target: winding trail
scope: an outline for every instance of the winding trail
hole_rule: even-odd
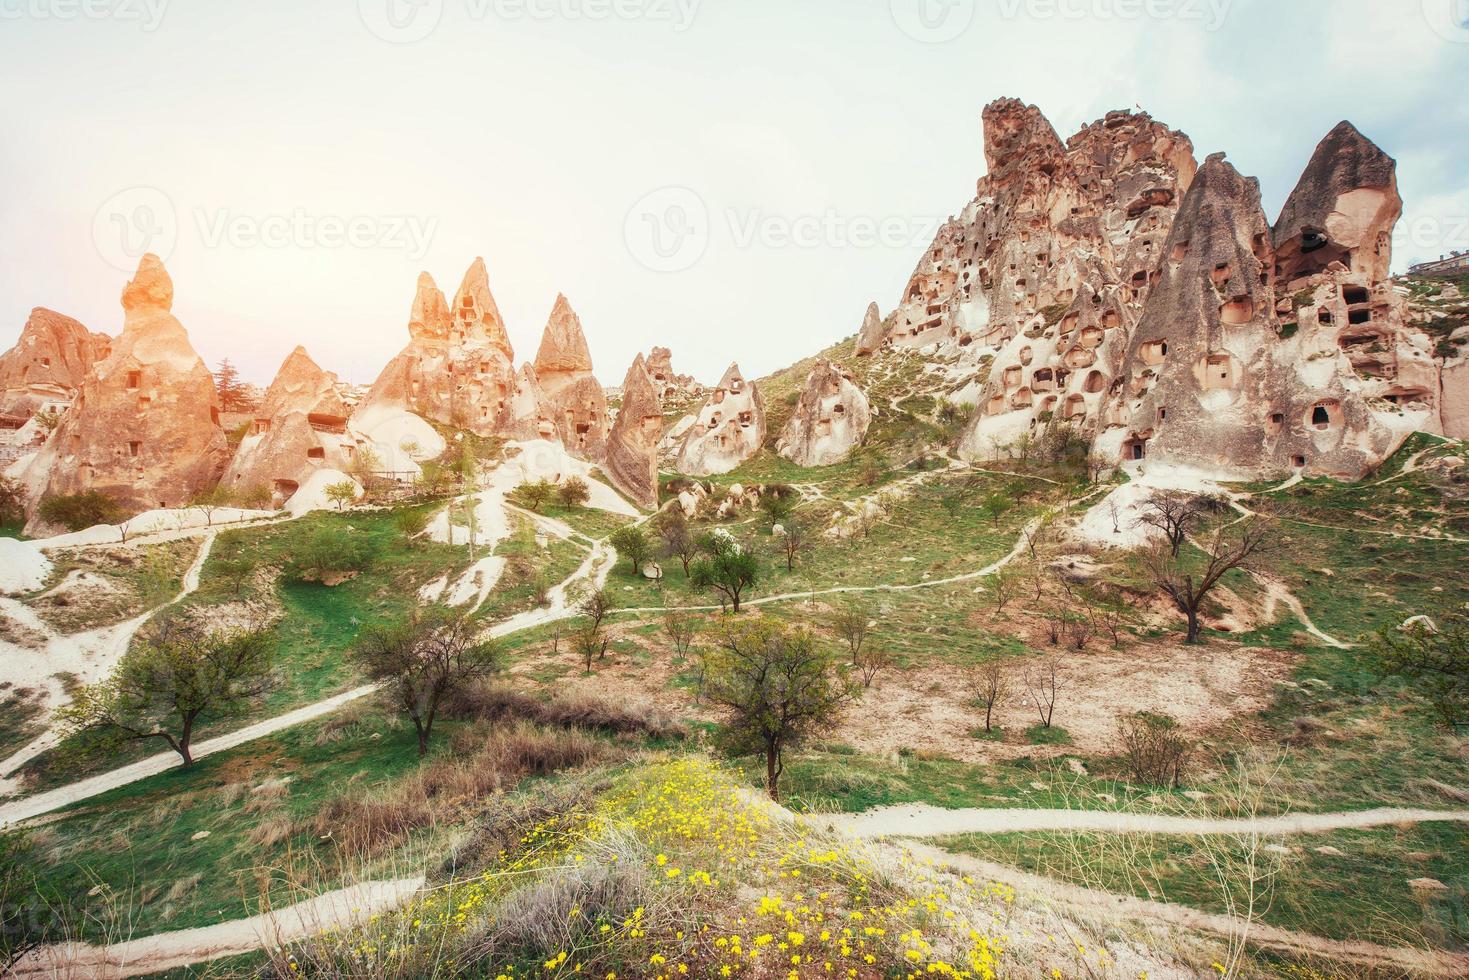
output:
[[[1061,903],[1123,919],[1152,921],[1186,929],[1221,936],[1256,947],[1325,958],[1356,966],[1365,965],[1436,977],[1469,977],[1469,954],[1407,947],[1391,947],[1363,941],[1335,940],[1254,922],[1243,918],[1076,885],[969,856],[951,853],[913,841],[901,845],[918,858],[970,874],[1007,883],[1031,897],[1054,900]]]
[[[203,568],[218,534],[214,529],[205,529],[199,551],[182,577],[180,592],[167,602],[122,623],[69,635],[59,634],[38,618],[24,604],[8,599],[0,600],[0,611],[46,637],[46,647],[38,652],[25,650],[0,642],[0,652],[22,663],[31,663],[34,670],[45,674],[35,682],[46,687],[51,701],[50,712],[69,703],[70,697],[55,677],[59,673],[70,673],[80,683],[92,683],[106,675],[125,654],[138,631],[158,612],[181,601],[198,589]],[[61,735],[53,726],[0,763],[0,795],[13,789],[11,777],[25,764],[59,744]],[[6,821],[0,816],[0,826]]]
[[[773,603],[814,598],[827,595],[880,592],[906,592],[976,580],[994,575],[1022,554],[1027,548],[1027,535],[1038,523],[1033,521],[1028,523],[1012,550],[1000,559],[978,570],[949,577],[902,584],[883,584],[867,586],[840,586],[807,591],[785,593],[742,600],[741,607],[766,605]],[[611,610],[609,614],[656,614],[670,611],[673,607],[628,607]],[[676,607],[682,611],[720,611],[723,607],[717,604]]]
[[[122,978],[154,974],[272,947],[311,936],[330,928],[348,927],[364,922],[373,915],[398,907],[424,885],[424,877],[367,882],[312,898],[289,907],[209,926],[169,932],[100,947],[88,944],[71,943],[45,947],[27,954],[7,975],[15,977],[55,977]]]
[[[806,817],[809,822],[866,838],[899,837],[936,837],[969,833],[988,834],[1066,830],[1108,833],[1142,833],[1188,835],[1221,835],[1244,834],[1279,835],[1317,833],[1343,829],[1356,829],[1403,823],[1440,822],[1469,822],[1469,809],[1445,810],[1386,808],[1328,813],[1298,813],[1250,818],[1208,818],[1102,810],[991,808],[946,809],[922,804],[907,804],[875,809],[861,813]]]
[[[0,827],[28,820],[174,768],[178,765],[178,754],[167,751],[125,766],[47,791],[0,805]],[[565,580],[550,590],[548,606],[518,614],[490,627],[487,634],[498,638],[577,615],[578,590],[585,579],[593,589],[603,586],[616,558],[615,550],[604,541],[594,542],[584,562]],[[198,743],[193,747],[192,754],[196,760],[331,714],[345,705],[375,692],[376,685],[365,685],[324,700]],[[196,572],[193,577],[194,587],[199,583]]]

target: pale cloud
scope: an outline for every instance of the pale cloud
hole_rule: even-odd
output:
[[[123,191],[150,186],[166,194],[180,224],[171,256],[179,315],[207,360],[230,354],[254,378],[265,381],[296,342],[353,380],[368,381],[402,345],[417,272],[426,268],[450,291],[473,256],[483,255],[519,354],[531,357],[556,292],[565,291],[583,317],[601,377],[618,382],[634,352],[668,343],[679,367],[711,380],[734,358],[752,375],[784,366],[855,330],[867,301],[894,306],[932,222],[963,208],[984,168],[979,117],[986,102],[1008,95],[1042,107],[1063,138],[1109,109],[1140,107],[1192,136],[1200,156],[1219,149],[1262,182],[1268,209],[1278,208],[1317,141],[1341,118],[1350,118],[1398,160],[1410,219],[1462,209],[1469,110],[1452,97],[1469,83],[1469,49],[1429,30],[1418,0],[1183,0],[1175,8],[1221,10],[1222,22],[1177,16],[1107,17],[1103,9],[1170,11],[1169,0],[976,0],[974,20],[947,43],[923,43],[903,33],[885,0],[702,0],[684,31],[660,21],[473,17],[463,0],[445,0],[443,22],[418,43],[384,43],[357,18],[357,4],[259,0],[250,4],[171,4],[150,32],[122,22],[7,21],[0,37],[0,78],[9,93],[0,163],[0,344],[19,330],[31,305],[53,306],[100,330],[118,330],[123,272],[93,241],[100,206]],[[649,269],[627,244],[626,223],[633,204],[663,187],[694,188],[711,214],[710,240],[693,266],[669,273]],[[242,218],[240,235],[200,236],[198,214]],[[314,233],[365,216],[354,242],[338,246]],[[427,231],[402,248],[390,222],[402,218]]]

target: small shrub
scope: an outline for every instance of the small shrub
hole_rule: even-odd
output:
[[[1146,784],[1176,787],[1180,785],[1184,767],[1194,745],[1179,731],[1175,720],[1169,716],[1147,712],[1138,712],[1118,720],[1118,738],[1121,748],[1121,753],[1134,780]]]
[[[112,497],[95,490],[89,490],[81,493],[48,497],[41,502],[38,512],[43,521],[50,524],[58,524],[72,531],[79,531],[97,525],[118,523],[124,516],[123,506]]]

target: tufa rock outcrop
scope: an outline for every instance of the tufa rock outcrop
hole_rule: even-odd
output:
[[[976,416],[960,444],[963,455],[983,459],[1057,419],[1090,434],[1100,429],[1102,404],[1111,388],[1151,287],[1173,217],[1196,169],[1189,138],[1142,113],[1115,112],[1084,128],[1064,145],[1037,110],[1013,100],[1000,100],[985,109],[985,152],[990,172],[979,182],[977,199],[942,234],[921,265],[898,316],[902,328],[895,342],[910,345],[934,342],[941,352],[979,370],[982,384],[967,380],[952,398],[979,402]]]
[[[193,348],[183,327],[171,313],[174,286],[160,259],[148,253],[123,291],[124,331],[112,342],[110,354],[95,366],[83,382],[69,411],[26,470],[24,480],[32,505],[47,496],[95,489],[112,495],[132,510],[179,506],[216,482],[227,460],[227,443],[219,422],[219,405],[213,377]]]
[[[676,374],[672,365],[671,351],[664,347],[653,347],[645,361],[646,368],[662,400],[666,402],[698,397],[702,395],[702,389],[692,376]]]
[[[1318,145],[1295,189],[1287,200],[1273,230],[1279,277],[1285,289],[1304,277],[1327,271],[1334,262],[1374,283],[1384,280],[1390,275],[1392,230],[1402,213],[1402,202],[1396,187],[1395,161],[1359,132],[1350,122],[1342,121]]]
[[[246,492],[259,488],[270,492],[274,505],[284,505],[317,470],[350,471],[357,448],[346,426],[351,411],[338,394],[337,376],[320,368],[299,345],[282,364],[223,478],[222,485],[232,490]]]
[[[607,405],[604,390],[593,374],[592,359],[579,318],[563,295],[558,295],[543,334],[534,365],[534,371],[543,396],[547,401],[545,408],[554,422],[561,442],[568,451],[584,459],[600,459],[604,451],[608,425]]]
[[[881,316],[877,302],[872,302],[867,309],[856,342],[856,355],[866,356],[878,351],[887,340],[887,331],[885,323]]]
[[[428,273],[421,274],[410,316],[408,346],[387,365],[359,407],[360,412],[394,410],[412,412],[424,418],[486,435],[495,434],[503,422],[515,383],[512,347],[489,286],[484,261],[478,257],[468,269],[451,306]]]
[[[641,507],[655,509],[658,504],[657,448],[663,424],[662,411],[658,394],[646,369],[643,357],[640,353],[635,358],[623,382],[621,404],[607,440],[605,456],[602,466],[614,486],[623,494]]]
[[[685,475],[704,476],[729,472],[757,453],[764,442],[766,433],[763,401],[757,386],[743,379],[737,364],[731,364],[700,410],[694,423],[688,428],[678,454],[675,468]]]
[[[823,359],[817,362],[809,374],[794,410],[782,431],[776,447],[779,454],[802,466],[825,466],[840,462],[863,442],[871,420],[869,402],[850,371],[831,361]]]
[[[1037,110],[1006,98],[984,110],[987,173],[965,212],[946,224],[912,276],[887,331],[888,342],[934,355],[933,370],[949,380],[948,398],[979,405],[959,447],[968,458],[989,458],[1064,423],[1103,461],[1150,459],[1242,475],[1275,475],[1295,469],[1342,477],[1359,477],[1391,453],[1412,430],[1444,431],[1444,404],[1458,404],[1454,380],[1424,333],[1407,323],[1404,295],[1389,282],[1392,226],[1401,212],[1392,159],[1345,122],[1323,140],[1273,228],[1261,212],[1259,187],[1217,156],[1197,171],[1188,138],[1140,113],[1112,112],[1062,144]]]
[[[65,408],[94,365],[109,354],[111,340],[107,335],[93,332],[74,319],[44,308],[33,309],[15,346],[0,356],[0,415],[28,417],[51,406]]]

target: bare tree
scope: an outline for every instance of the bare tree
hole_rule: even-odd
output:
[[[867,609],[854,600],[837,607],[830,616],[828,621],[830,626],[847,645],[851,661],[854,665],[858,663],[864,644],[872,631],[873,623]]]
[[[995,615],[1001,614],[1008,603],[1015,598],[1018,592],[1019,582],[1016,574],[1007,567],[999,569],[991,578],[992,586],[992,592],[995,602]]]
[[[1148,526],[1161,531],[1169,544],[1172,556],[1176,558],[1182,545],[1191,531],[1205,515],[1220,510],[1222,504],[1217,497],[1170,489],[1157,490],[1147,498],[1140,514],[1134,521],[1134,526]]]
[[[968,689],[976,703],[983,706],[985,713],[984,728],[987,733],[992,731],[993,711],[1011,694],[1011,678],[1000,661],[988,661],[971,669],[967,679]]]
[[[1039,664],[1026,668],[1024,675],[1026,689],[1029,699],[1037,711],[1043,728],[1050,728],[1058,692],[1060,688],[1060,670],[1055,660],[1048,659]]]
[[[686,578],[688,577],[691,563],[698,554],[698,546],[695,537],[690,530],[683,512],[675,504],[672,508],[660,515],[656,525],[657,534],[661,542],[661,552],[665,558],[676,558],[680,561]]]
[[[1247,570],[1268,546],[1271,527],[1268,521],[1257,517],[1213,529],[1199,543],[1199,554],[1174,553],[1166,541],[1159,542],[1144,552],[1144,566],[1153,583],[1167,595],[1187,620],[1187,643],[1197,643],[1201,632],[1200,611],[1206,598],[1230,570],[1238,569]]]
[[[613,608],[611,598],[605,589],[598,589],[588,593],[582,600],[578,607],[580,612],[591,620],[591,628],[600,633],[604,621]]]
[[[785,558],[788,571],[792,571],[797,555],[808,551],[811,545],[810,535],[805,526],[798,520],[791,518],[783,526],[784,534],[779,537],[779,547]]]
[[[598,660],[605,658],[609,640],[601,630],[590,625],[576,632],[572,638],[574,648],[578,654],[583,659],[585,672],[591,673],[594,658]]]
[[[434,607],[394,624],[368,627],[359,636],[349,654],[369,679],[379,682],[388,704],[412,719],[417,734],[419,756],[425,755],[439,706],[447,694],[497,669],[498,653],[494,643],[478,639],[479,625],[464,613]]]
[[[891,654],[881,648],[868,648],[857,656],[855,665],[862,679],[864,689],[869,688],[878,673],[892,667],[895,662]]]
[[[681,609],[673,608],[666,612],[663,620],[664,632],[672,643],[678,656],[687,659],[689,651],[698,632],[698,621],[693,615]]]
[[[573,638],[576,650],[586,661],[586,669],[590,673],[592,656],[604,660],[609,641],[603,630],[603,623],[612,610],[611,598],[604,589],[597,589],[587,594],[578,608],[588,621],[587,625]]]
[[[1054,526],[1054,515],[1047,513],[1024,527],[1022,531],[1030,557],[1034,561],[1038,560],[1038,551],[1050,540]]]

